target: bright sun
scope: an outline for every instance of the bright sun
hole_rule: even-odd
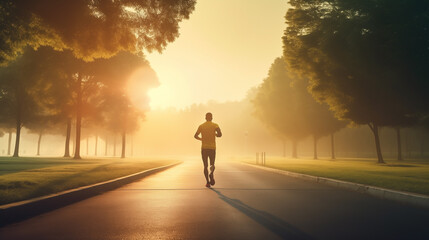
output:
[[[145,111],[149,110],[150,99],[148,95],[149,90],[159,85],[158,79],[156,73],[149,67],[140,68],[130,75],[127,85],[127,92],[133,105],[142,110]]]

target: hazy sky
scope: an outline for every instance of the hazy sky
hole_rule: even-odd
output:
[[[202,103],[212,100],[218,101],[237,100],[241,99],[245,96],[248,89],[260,83],[266,76],[270,65],[274,59],[282,54],[282,45],[281,38],[285,27],[284,18],[287,8],[287,0],[198,0],[194,11],[189,19],[180,24],[180,37],[174,42],[168,45],[162,54],[156,53],[148,54],[147,58],[156,72],[161,84],[158,88],[149,91],[151,101],[150,106],[155,109],[169,107],[183,108],[194,103]]]

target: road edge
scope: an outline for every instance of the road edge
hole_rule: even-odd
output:
[[[429,208],[429,196],[418,194],[412,193],[393,190],[384,188],[361,184],[321,177],[298,173],[267,167],[257,165],[249,163],[239,162],[242,164],[253,167],[280,174],[302,179],[308,181],[312,181],[332,186],[350,190],[362,193],[367,194],[380,198],[421,207]]]
[[[160,172],[183,163],[182,160],[181,162],[175,163],[146,170],[125,176],[102,182],[77,188],[64,191],[57,193],[31,199],[8,204],[0,205],[0,227],[21,221],[74,203],[100,194],[120,187],[155,173]]]

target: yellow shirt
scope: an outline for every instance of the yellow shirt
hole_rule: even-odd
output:
[[[202,149],[216,149],[216,144],[215,140],[216,136],[216,129],[219,128],[218,124],[214,123],[210,121],[206,121],[206,122],[202,124],[198,127],[197,134],[201,133],[202,137]]]

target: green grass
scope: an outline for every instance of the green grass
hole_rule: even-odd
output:
[[[93,159],[76,160],[59,158],[28,158],[24,157],[20,158],[0,157],[0,204],[5,204],[59,192],[66,190],[101,182],[124,176],[145,170],[177,162],[179,162],[174,160],[158,160],[136,159],[121,159],[115,158]]]
[[[402,161],[388,160],[386,164],[377,164],[375,159],[348,159],[326,160],[275,158],[266,158],[266,166],[268,167],[316,176],[329,178],[363,184],[385,188],[396,190],[429,195],[429,161],[408,160]],[[242,161],[255,164],[255,159],[246,158],[248,159],[241,159]]]

